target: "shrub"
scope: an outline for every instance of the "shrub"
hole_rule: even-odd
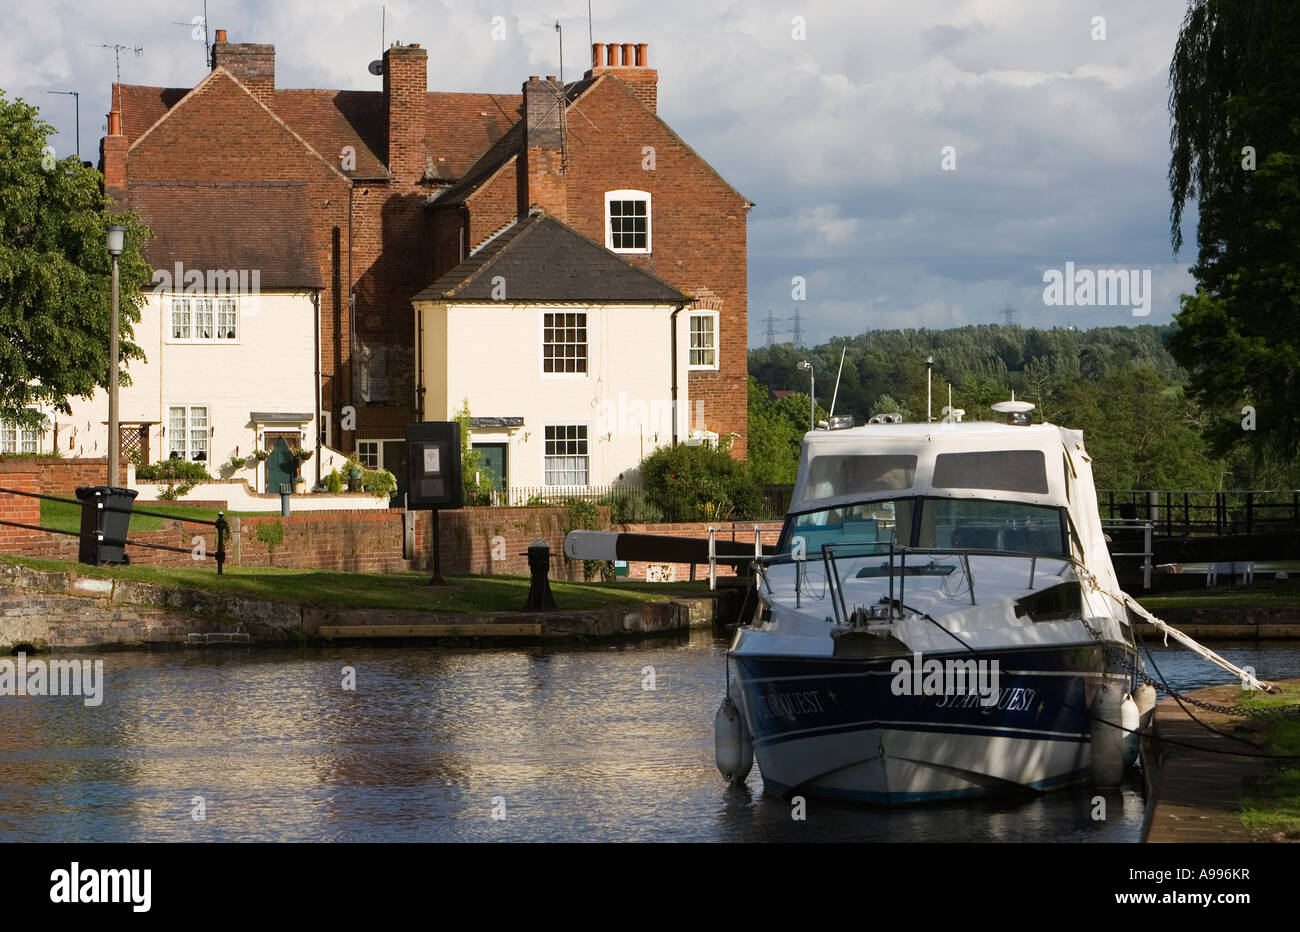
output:
[[[598,499],[597,504],[610,506],[611,512],[611,524],[649,524],[662,522],[664,518],[663,510],[651,502],[643,490],[631,489],[609,493]]]
[[[386,469],[373,469],[363,468],[360,481],[362,490],[381,498],[391,497],[397,489],[396,477]]]
[[[161,499],[171,501],[181,498],[200,482],[211,481],[213,477],[207,471],[203,463],[174,458],[161,461],[155,464],[136,467],[136,477],[138,481],[156,481],[164,484],[159,486]]]
[[[565,500],[566,511],[565,534],[573,530],[600,530],[599,512],[596,503],[582,499],[570,498]],[[598,575],[604,582],[615,582],[614,570],[612,561],[583,560],[584,579],[588,580]]]
[[[279,521],[259,524],[256,531],[256,538],[267,545],[268,553],[273,553],[278,546],[283,542],[284,534],[283,524]]]
[[[661,447],[645,459],[640,468],[649,502],[661,510],[668,521],[711,521],[742,520],[762,517],[765,510],[761,494],[742,463],[732,458],[726,450],[708,445],[679,445]]]
[[[332,493],[338,493],[342,491],[343,485],[343,479],[338,469],[335,469],[325,477],[324,483],[326,491]]]

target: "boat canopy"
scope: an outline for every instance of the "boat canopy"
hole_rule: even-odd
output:
[[[1077,539],[1070,546],[1099,575],[1099,582],[1115,584],[1112,565],[1099,518],[1090,458],[1084,449],[1082,432],[1049,424],[1015,425],[981,422],[885,424],[835,431],[815,431],[805,434],[799,471],[789,511],[794,513],[834,507],[874,499],[922,496],[1016,502],[1065,508]]]

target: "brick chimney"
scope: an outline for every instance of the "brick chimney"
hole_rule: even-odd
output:
[[[128,145],[128,141],[122,129],[118,90],[116,83],[113,88],[113,108],[107,116],[108,128],[107,135],[101,140],[100,169],[104,176],[104,188],[107,195],[119,201],[124,201],[127,185],[127,172],[126,168]]]
[[[563,221],[567,220],[567,191],[563,160],[563,121],[565,117],[564,88],[552,75],[543,80],[532,75],[523,85],[524,122],[526,133],[523,161],[526,183],[521,186],[519,209],[521,217],[531,208],[541,208]]]
[[[417,44],[405,45],[396,42],[383,55],[383,83],[386,125],[387,165],[392,174],[405,182],[414,183],[423,177],[426,161],[425,136],[427,112],[427,51]]]
[[[635,96],[639,99],[653,112],[657,112],[657,70],[648,67],[648,47],[646,43],[635,44],[629,43],[621,44],[592,43],[592,67],[584,76],[590,78],[607,72],[616,76],[628,85]]]
[[[275,87],[275,49],[273,45],[259,44],[232,44],[227,41],[227,30],[218,29],[212,51],[212,66],[214,70],[218,67],[224,68],[268,107],[272,107]]]

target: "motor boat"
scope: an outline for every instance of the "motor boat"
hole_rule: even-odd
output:
[[[1107,774],[1110,781],[1137,755],[1136,724],[1154,702],[1153,690],[1140,695],[1142,665],[1134,642],[1132,600],[1119,587],[1100,520],[1089,454],[1081,432],[1031,420],[1033,405],[1012,400],[994,406],[1006,423],[962,422],[959,413],[940,422],[908,423],[889,415],[861,427],[814,430],[804,436],[797,480],[775,553],[755,559],[756,610],[731,641],[728,697],[719,711],[719,766],[731,780],[743,780],[750,762],[722,750],[725,743],[754,749],[765,790],[788,796],[806,794],[893,804],[1058,788]],[[742,740],[723,739],[729,722]]]

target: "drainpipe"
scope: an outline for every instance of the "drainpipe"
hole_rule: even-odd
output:
[[[677,337],[676,324],[678,313],[688,305],[684,303],[677,306],[670,316],[671,350],[671,397],[672,419],[672,445],[676,446],[678,442],[679,431],[678,424],[678,377],[677,352]]]
[[[315,457],[316,486],[321,484],[321,412],[322,377],[320,332],[320,295],[319,290],[314,290],[312,295],[314,327],[313,336],[315,355],[315,428],[316,432]]]
[[[423,309],[415,306],[414,310],[415,318],[415,357],[416,365],[415,410],[417,421],[423,421],[423,399],[425,395],[425,390],[423,380],[423,355],[422,351],[423,329]]]

